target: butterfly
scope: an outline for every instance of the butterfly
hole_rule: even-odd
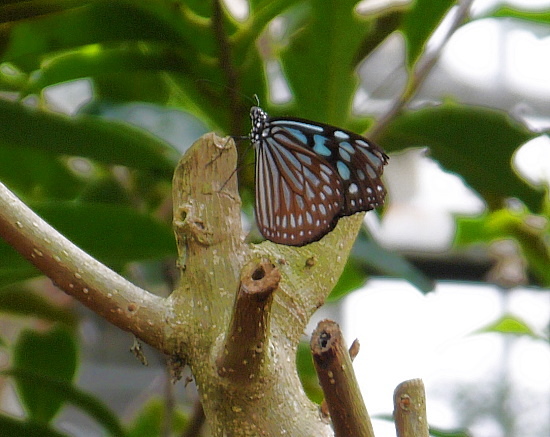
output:
[[[340,217],[352,215],[357,212],[371,210],[383,204],[386,191],[380,178],[389,158],[379,146],[359,135],[333,126],[297,118],[272,118],[258,106],[252,106],[250,113],[252,127],[249,138],[255,150],[255,214],[260,233],[267,239],[275,243],[293,246],[302,246],[319,240],[335,227]]]

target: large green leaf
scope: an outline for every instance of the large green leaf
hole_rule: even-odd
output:
[[[54,322],[60,322],[73,327],[76,323],[76,319],[73,312],[55,305],[47,299],[31,291],[20,286],[14,286],[12,287],[0,288],[0,313],[6,313],[19,316],[27,316],[34,317]]]
[[[42,150],[20,147],[0,147],[0,163],[9,163],[9,165],[0,165],[0,181],[8,186],[26,201],[34,200],[36,201],[48,199],[73,199],[83,187],[83,183],[69,171],[66,165],[59,159],[53,158],[51,154]]]
[[[540,208],[541,194],[531,188],[512,170],[511,159],[517,148],[535,136],[521,125],[512,121],[506,113],[492,109],[454,104],[446,104],[439,106],[405,113],[394,120],[380,137],[378,143],[388,151],[411,147],[429,147],[431,156],[442,164],[444,168],[461,175],[470,186],[482,195],[492,209],[501,207],[505,198],[515,197],[526,203],[532,211],[536,211]]]
[[[152,2],[100,1],[94,1],[82,7],[25,21],[15,23],[9,28],[10,34],[9,43],[0,55],[0,61],[12,62],[26,71],[38,70],[43,58],[53,52],[72,49],[92,44],[110,44],[131,41],[145,41],[168,42],[181,47],[194,40],[205,51],[204,39],[199,38],[191,39],[184,36],[185,27],[176,27],[181,23],[181,19],[174,19],[172,14],[165,13],[162,18],[153,8],[147,9],[147,3],[159,3]]]
[[[409,67],[413,66],[425,48],[426,43],[443,18],[452,6],[456,4],[456,0],[415,0],[412,7],[405,15],[402,27],[402,31],[405,37],[407,44],[407,62]]]
[[[72,202],[50,202],[32,206],[33,210],[64,235],[84,250],[118,271],[128,262],[167,258],[175,254],[175,244],[172,230],[169,225],[161,223],[126,206]],[[0,287],[41,274],[35,269],[4,241],[0,239]]]
[[[191,69],[186,51],[167,45],[138,43],[134,44],[129,43],[115,48],[95,46],[86,49],[68,52],[53,57],[37,72],[31,76],[31,81],[24,91],[28,94],[37,93],[47,86],[56,84],[80,78],[91,77],[111,76],[116,75],[122,76],[139,72],[151,72],[170,71],[174,73],[187,74]],[[157,82],[162,81],[157,77]]]
[[[100,401],[96,398],[80,390],[72,384],[68,380],[47,374],[45,374],[38,369],[35,371],[23,369],[14,369],[14,370],[2,372],[3,373],[15,377],[18,384],[24,383],[40,389],[38,391],[48,393],[50,398],[54,399],[57,398],[62,399],[64,403],[69,403],[86,413],[97,421],[111,436],[122,437],[126,436],[123,428],[117,416],[111,411]],[[51,353],[54,356],[56,351],[55,345],[50,345]],[[58,356],[56,360],[61,360],[64,356]],[[54,364],[58,362],[53,358]]]
[[[366,280],[363,270],[356,264],[358,264],[353,258],[349,258],[339,279],[336,285],[331,292],[327,300],[328,302],[335,301],[341,298],[352,291],[356,290],[364,284]]]
[[[33,375],[33,374],[66,383],[71,382],[75,374],[77,363],[77,347],[73,336],[65,329],[57,328],[43,334],[28,330],[21,333],[15,346],[13,355],[14,369]],[[31,419],[43,423],[48,423],[57,413],[66,400],[62,393],[55,392],[46,384],[27,378],[23,376],[16,378],[16,385],[25,408]]]
[[[26,420],[26,421],[15,419],[4,415],[0,415],[0,429],[3,436],[10,437],[70,437],[66,434],[64,434],[52,429],[47,425],[40,423]]]
[[[300,116],[310,119],[345,127],[350,117],[351,103],[358,81],[355,71],[357,55],[367,34],[374,30],[372,20],[362,18],[355,14],[353,8],[356,2],[352,0],[329,2],[322,0],[314,0],[293,9],[292,13],[297,14],[289,26],[286,43],[280,50],[282,67],[294,96],[296,107],[300,109]]]
[[[26,1],[23,0],[19,1],[3,1],[0,7],[0,23],[8,23],[10,22],[29,19],[60,12],[71,8],[80,7],[89,2],[84,0],[42,0]]]
[[[373,270],[384,276],[388,276],[406,280],[424,293],[432,292],[435,287],[434,281],[428,277],[401,256],[380,246],[371,236],[365,233],[361,233],[354,246],[352,254],[357,265],[362,267],[365,270]]]
[[[168,413],[171,415],[172,433],[178,436],[185,435],[185,431],[189,421],[186,416],[177,408],[167,413],[166,410],[168,406],[164,399],[153,397],[145,404],[141,410],[137,412],[136,417],[134,421],[129,428],[126,434],[127,437],[147,437],[162,436],[163,432],[164,419]]]
[[[119,267],[130,261],[164,258],[175,254],[175,244],[172,230],[170,226],[156,221],[149,216],[143,215],[129,207],[105,204],[87,204],[75,202],[54,202],[47,204],[36,205],[33,210],[73,242],[86,251],[109,265]]]
[[[163,142],[143,131],[118,122],[107,121],[97,117],[83,115],[72,118],[29,108],[21,104],[0,100],[0,147],[26,147],[38,149],[53,154],[74,155],[88,157],[103,163],[124,165],[157,173],[162,177],[171,179],[175,161],[167,157],[175,153]]]

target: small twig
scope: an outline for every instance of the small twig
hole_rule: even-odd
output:
[[[349,354],[352,361],[353,363],[353,361],[358,354],[360,349],[360,344],[358,340],[359,339],[355,339],[349,349]],[[330,414],[326,400],[327,399],[323,399],[320,406],[321,413],[325,418],[329,418]]]
[[[261,364],[265,362],[267,351],[267,340],[269,332],[270,311],[274,292],[277,288],[281,277],[278,269],[267,260],[260,263],[255,263],[246,269],[241,281],[235,304],[230,328],[222,351],[216,362],[220,376],[230,378],[236,381],[254,380],[258,375]]]
[[[310,345],[317,374],[322,387],[329,410],[336,437],[374,437],[373,429],[354,374],[351,358],[346,346],[338,324],[328,319],[320,322],[313,333]]]
[[[203,425],[205,421],[205,417],[204,410],[200,401],[197,400],[194,405],[193,412],[186,428],[180,437],[197,437],[201,435],[200,432]]]
[[[228,99],[231,118],[231,127],[240,133],[240,122],[238,99],[238,73],[233,64],[232,59],[232,48],[227,34],[225,30],[223,21],[224,19],[222,6],[220,0],[214,0],[212,3],[213,8],[212,17],[213,31],[219,46],[219,61],[221,69],[225,74],[227,81]]]
[[[426,413],[426,406],[424,385],[421,379],[413,379],[402,383],[397,386],[394,393],[394,417],[397,434],[398,437],[429,437],[429,430]]]
[[[165,362],[164,389],[164,408],[160,432],[160,437],[169,437],[172,435],[172,431],[174,419],[174,414],[176,407],[176,399],[174,387],[171,376],[171,364],[169,358]]]
[[[436,49],[424,54],[416,63],[414,71],[410,76],[407,84],[402,94],[395,99],[389,109],[375,124],[368,132],[368,137],[374,140],[381,135],[381,134],[394,118],[400,114],[404,107],[416,94],[438,60],[445,45],[456,30],[464,21],[468,16],[473,0],[463,0],[459,5],[447,32]]]

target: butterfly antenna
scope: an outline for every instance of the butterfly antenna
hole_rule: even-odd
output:
[[[243,167],[244,158],[252,146],[251,143],[245,150],[243,155],[239,157],[239,160],[235,169],[231,173],[227,180],[221,186],[219,191],[221,192],[234,175]],[[249,140],[249,136],[230,136],[220,151],[221,152],[205,165],[210,165],[218,159],[223,153],[226,149],[226,147],[230,139],[232,139],[236,142],[245,140]]]
[[[245,140],[249,139],[249,136],[229,136],[229,137],[220,149],[220,152],[205,165],[208,166],[212,164],[219,158],[220,158],[223,153],[227,148],[228,142],[232,139],[236,142]]]

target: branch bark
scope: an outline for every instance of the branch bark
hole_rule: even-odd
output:
[[[338,324],[330,320],[324,320],[319,323],[312,336],[311,346],[315,367],[325,398],[330,414],[336,437],[374,437],[374,433],[370,419],[361,395],[353,369],[351,356],[347,348]]]
[[[429,430],[426,412],[426,403],[424,385],[421,379],[414,379],[403,382],[397,386],[394,392],[394,417],[397,434],[398,437],[429,437]]]
[[[265,261],[258,264],[255,263],[248,268],[241,282],[237,296],[232,319],[222,352],[216,361],[219,375],[229,378],[235,382],[248,383],[255,381],[260,373],[260,367],[266,362],[271,309],[273,298],[273,292],[277,289],[280,279],[280,274],[277,268],[269,262]]]

